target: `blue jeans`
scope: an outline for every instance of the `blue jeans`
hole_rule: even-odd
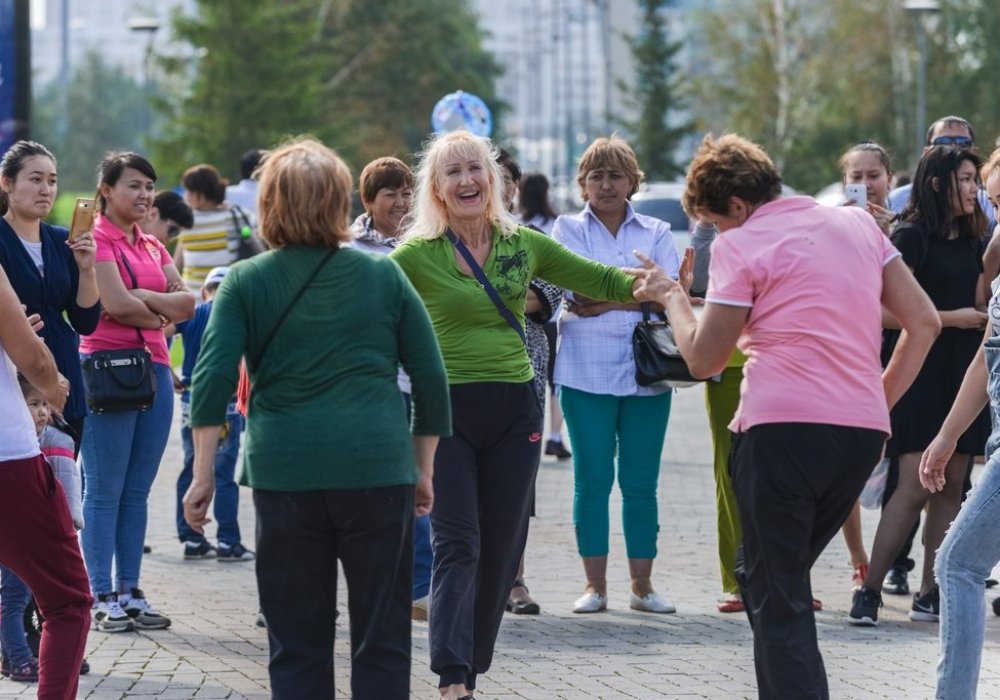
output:
[[[214,460],[215,482],[214,514],[217,525],[217,542],[231,547],[242,543],[238,521],[239,487],[234,478],[240,443],[240,437],[244,428],[244,417],[236,410],[235,403],[231,403],[227,410],[228,431],[224,439],[220,440]],[[184,457],[183,468],[177,479],[176,494],[176,520],[178,536],[181,542],[200,542],[205,540],[204,536],[194,531],[185,520],[182,500],[193,479],[194,447],[189,419],[190,403],[181,400],[182,424],[181,433]]]
[[[589,393],[563,386],[560,390],[561,405],[573,452],[574,476],[574,521],[580,557],[605,556],[609,550],[609,498],[615,479],[617,453],[617,480],[622,493],[622,516],[627,555],[629,559],[654,559],[657,553],[658,519],[657,490],[660,462],[672,400],[672,392],[649,396],[618,396]]]
[[[413,562],[414,568],[413,576],[412,597],[414,601],[429,595],[433,560],[433,551],[431,543],[431,527],[429,514],[416,518],[414,529]],[[407,418],[411,419],[412,403],[411,394],[403,392],[403,395],[407,410]]]
[[[148,410],[92,414],[85,421],[82,455],[85,484],[83,508],[86,525],[81,534],[82,548],[93,594],[124,592],[138,586],[147,522],[147,502],[170,432],[174,403],[172,376],[168,366],[154,363],[158,390],[153,404]],[[112,586],[112,561],[115,565],[116,585]]]
[[[936,557],[935,571],[940,591],[940,634],[941,656],[937,671],[938,678],[936,698],[949,700],[975,698],[980,666],[985,624],[984,582],[1000,559],[1000,453],[996,449],[1000,433],[998,414],[1000,407],[1000,337],[994,336],[987,341],[984,347],[993,430],[986,447],[987,465],[948,531]]]
[[[0,565],[0,641],[3,658],[10,662],[13,668],[29,662],[34,657],[27,642],[23,616],[32,595],[28,587],[9,567]]]

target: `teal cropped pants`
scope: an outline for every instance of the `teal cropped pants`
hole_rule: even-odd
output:
[[[560,390],[561,403],[573,453],[574,473],[574,521],[580,557],[605,556],[609,550],[609,499],[616,472],[615,458],[617,453],[617,477],[623,500],[622,515],[627,556],[631,559],[655,559],[658,528],[657,490],[660,461],[671,404],[672,392],[651,396],[615,396],[589,393],[562,386]]]

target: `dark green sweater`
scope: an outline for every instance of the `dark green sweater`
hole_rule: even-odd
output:
[[[413,435],[450,435],[451,425],[447,381],[439,348],[427,311],[403,272],[390,259],[343,248],[329,260],[293,308],[260,361],[260,348],[279,318],[327,250],[298,246],[271,251],[233,266],[217,293],[192,379],[191,425],[198,426],[221,425],[237,383],[240,357],[246,355],[252,387],[249,406],[240,483],[259,489],[287,491],[366,488],[417,482],[410,427],[397,383],[397,370],[400,363],[412,379],[413,391]]]

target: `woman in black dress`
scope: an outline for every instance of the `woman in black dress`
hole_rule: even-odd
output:
[[[885,506],[874,541],[869,572],[863,588],[856,592],[850,618],[851,624],[872,625],[877,621],[863,612],[873,608],[861,598],[873,598],[880,604],[881,583],[921,510],[928,505],[924,534],[924,558],[920,591],[915,594],[910,619],[936,622],[939,614],[939,595],[933,572],[934,557],[948,527],[959,511],[964,480],[972,455],[982,454],[990,429],[989,414],[984,410],[958,442],[958,447],[946,468],[947,486],[933,495],[921,487],[918,471],[921,454],[938,432],[959,389],[967,367],[978,350],[987,318],[981,281],[983,240],[986,219],[978,203],[980,158],[970,150],[939,146],[925,153],[916,171],[911,197],[890,238],[938,310],[943,328],[914,383],[891,412],[892,435],[887,452],[899,458],[899,485]]]

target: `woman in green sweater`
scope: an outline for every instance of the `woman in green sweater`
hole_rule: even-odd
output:
[[[237,386],[239,359],[245,356],[251,382],[241,483],[251,487],[257,512],[257,585],[271,641],[269,671],[273,698],[333,698],[333,652],[337,560],[343,565],[349,589],[353,697],[408,699],[410,670],[410,602],[414,516],[431,511],[433,456],[439,437],[450,433],[448,389],[440,352],[428,315],[410,283],[393,261],[340,246],[351,237],[347,227],[352,180],[349,171],[333,151],[315,141],[303,139],[268,155],[259,180],[260,232],[272,250],[233,266],[217,293],[192,379],[191,420],[195,450],[194,479],[184,499],[186,521],[200,533],[214,489],[213,458],[228,404]],[[396,377],[400,364],[411,378],[413,403],[412,435]]]
[[[442,440],[434,458],[434,492],[437,505],[431,515],[434,552],[430,612],[431,670],[438,674],[441,696],[450,700],[470,698],[478,675],[489,668],[499,627],[526,536],[532,489],[541,446],[542,414],[532,384],[533,374],[523,339],[526,296],[531,280],[536,277],[597,299],[632,301],[633,278],[618,269],[586,260],[541,233],[519,226],[502,201],[503,180],[493,145],[463,130],[439,136],[427,147],[418,169],[412,224],[404,235],[404,243],[389,255],[402,267],[427,307],[445,359],[453,409],[452,436]]]

